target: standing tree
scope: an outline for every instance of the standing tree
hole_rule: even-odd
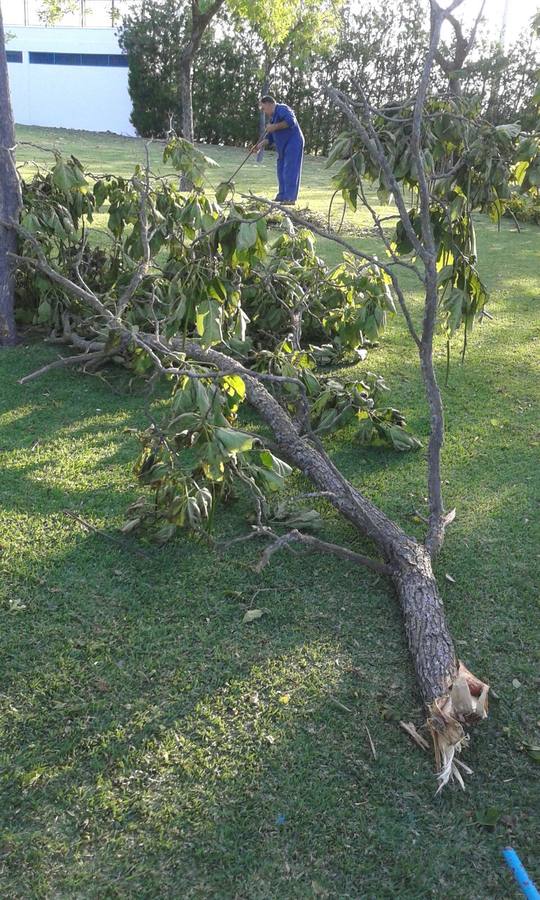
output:
[[[0,346],[14,345],[16,338],[14,311],[15,269],[12,254],[16,248],[16,233],[7,223],[17,223],[21,207],[20,185],[15,166],[15,132],[10,97],[5,41],[2,13],[0,8]]]
[[[148,0],[141,8],[126,19],[121,31],[121,42],[128,51],[145,40],[149,24],[156,22],[163,35],[168,29],[167,17],[172,16],[175,28],[182,41],[177,58],[181,132],[185,140],[194,143],[193,98],[193,72],[195,62],[208,28],[217,15],[225,6],[240,20],[248,22],[252,27],[258,27],[272,46],[283,44],[289,35],[297,31],[307,35],[316,26],[321,33],[326,29],[327,12],[317,13],[315,7],[308,6],[304,20],[302,16],[303,6],[302,0],[287,2],[279,0],[227,0],[192,0],[185,5],[180,1],[176,4],[171,0]],[[173,62],[176,54],[172,54]]]
[[[181,107],[179,95],[178,73],[180,66],[180,53],[185,41],[186,15],[187,4],[174,0],[161,0],[161,2],[144,3],[137,7],[133,7],[123,20],[118,30],[119,43],[129,60],[128,85],[132,104],[131,121],[139,134],[145,136],[162,136],[172,127],[181,128]]]
[[[226,0],[214,0],[210,3],[205,0],[191,0],[190,10],[185,35],[185,42],[180,54],[179,63],[179,79],[181,110],[182,133],[185,139],[193,144],[194,138],[192,88],[193,68],[194,62],[207,28],[224,4]]]
[[[58,24],[65,15],[70,13],[74,13],[82,9],[80,0],[41,0],[41,4],[38,12],[39,20],[48,26]]]
[[[254,29],[262,41],[261,95],[270,94],[273,72],[286,56],[295,67],[303,67],[315,56],[326,55],[338,39],[340,0],[328,0],[324,2],[317,0],[307,0],[300,4],[289,3],[288,14],[283,20],[281,27],[276,27],[275,21],[264,16],[251,17]],[[265,132],[265,115],[261,110],[259,125],[260,137]],[[262,158],[264,150],[260,150],[258,159]]]
[[[448,14],[447,19],[451,25],[454,33],[454,40],[452,48],[444,50],[438,49],[436,53],[436,60],[448,79],[450,94],[455,97],[462,97],[462,86],[463,70],[466,61],[474,47],[478,28],[481,21],[486,1],[482,0],[481,7],[468,37],[464,34],[462,24],[452,14]]]

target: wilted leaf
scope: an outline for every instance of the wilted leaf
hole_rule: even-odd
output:
[[[457,583],[456,582],[454,578],[450,575],[447,573],[445,573],[445,577],[447,581],[453,584]]]
[[[127,521],[121,528],[122,533],[127,534],[131,533],[133,531],[140,525],[141,521],[140,517]]]
[[[241,623],[249,623],[260,618],[264,615],[264,610],[258,609],[252,609],[247,611],[246,612]]]

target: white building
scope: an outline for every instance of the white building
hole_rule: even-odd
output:
[[[40,0],[1,0],[7,38],[7,56],[12,104],[16,123],[133,135],[135,131],[130,123],[131,101],[129,96],[127,58],[122,54],[112,25],[116,14],[126,7],[126,0],[77,0],[77,10],[64,16],[60,23],[51,27],[43,24],[39,17]]]

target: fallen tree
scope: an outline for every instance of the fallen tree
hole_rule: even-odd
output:
[[[352,126],[339,140],[329,162],[345,159],[333,181],[353,209],[360,203],[370,212],[385,255],[384,261],[319,228],[310,228],[345,245],[344,263],[331,270],[318,258],[302,218],[267,201],[237,199],[231,182],[219,184],[214,202],[203,193],[205,158],[187,143],[176,139],[165,148],[165,158],[195,183],[196,192],[185,198],[169,180],[152,178],[149,165],[129,180],[108,176],[90,182],[76,159],[64,161],[57,154],[52,172],[25,187],[25,215],[17,226],[21,293],[36,298],[37,321],[52,325],[52,338],[79,351],[28,376],[24,381],[60,364],[92,369],[113,361],[128,366],[135,374],[172,387],[165,416],[140,435],[142,447],[135,471],[149,491],[130,510],[125,532],[145,527],[164,541],[180,526],[207,533],[216,503],[240,484],[250,493],[257,514],[253,534],[269,542],[261,562],[292,542],[335,554],[388,578],[395,588],[435,751],[440,788],[453,776],[463,785],[457,755],[467,743],[466,728],[487,716],[488,687],[457,658],[432,567],[454,513],[444,509],[440,460],[444,431],[443,406],[433,362],[435,328],[441,327],[448,341],[460,329],[465,335],[484,310],[487,294],[478,274],[472,210],[480,209],[500,218],[509,181],[523,181],[538,168],[538,142],[512,126],[493,128],[460,101],[429,96],[429,82],[444,17],[460,3],[456,0],[447,11],[432,2],[430,42],[416,98],[379,110],[362,94],[360,107],[330,87],[329,92]],[[317,370],[317,361],[352,352],[363,359],[397,302],[417,351],[431,419],[427,467],[429,514],[424,543],[413,539],[337,469],[321,440],[327,431],[353,421],[362,443],[385,443],[399,450],[415,449],[419,443],[406,432],[400,412],[383,404],[385,385],[369,372],[344,382]],[[293,467],[351,524],[366,543],[366,554],[318,540],[297,526],[278,536],[269,525],[272,490],[280,486]],[[381,201],[393,197],[397,222],[393,235],[370,202],[364,182],[377,185]],[[89,243],[89,222],[107,202],[109,247]],[[408,301],[399,275],[415,276],[423,294],[421,322]],[[265,432],[252,433],[239,426],[238,410],[247,402],[266,424]],[[268,220],[282,230],[276,241],[268,231]],[[406,190],[414,192],[410,209],[405,201]]]

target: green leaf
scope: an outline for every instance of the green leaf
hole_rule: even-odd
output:
[[[496,825],[500,818],[501,814],[501,810],[496,807],[487,807],[476,812],[476,823],[481,826],[492,828]]]
[[[532,743],[528,742],[524,742],[523,747],[527,752],[533,761],[540,764],[540,745],[536,745]]]
[[[49,301],[44,298],[40,303],[38,307],[37,314],[37,324],[47,324],[50,320],[52,310],[51,309],[51,305]]]
[[[73,185],[71,174],[67,166],[63,160],[59,159],[52,171],[52,177],[54,182],[58,188],[67,194]]]
[[[419,449],[422,446],[420,441],[408,433],[399,425],[384,426],[384,427],[395,449],[402,452]]]
[[[215,191],[215,196],[217,203],[221,204],[224,203],[228,196],[234,192],[234,185],[229,181],[225,181],[220,183],[217,187]]]
[[[220,303],[212,299],[207,299],[198,304],[196,312],[196,328],[204,348],[220,343],[223,339],[222,326],[223,309]]]
[[[255,438],[249,435],[237,430],[219,427],[215,427],[214,432],[216,438],[221,447],[227,455],[235,455],[239,452],[244,452],[251,449]]]
[[[41,229],[41,225],[37,216],[30,212],[28,212],[23,215],[21,222],[21,227],[33,234],[39,232]]]
[[[262,218],[257,220],[256,226],[259,237],[265,244],[268,237],[268,229],[266,219]]]
[[[260,460],[263,466],[279,475],[282,478],[288,477],[292,472],[292,468],[282,460],[274,456],[269,450],[266,449],[260,452]]]
[[[97,208],[101,207],[107,198],[109,193],[109,186],[105,181],[99,180],[95,183],[93,192]]]
[[[244,381],[239,375],[228,375],[223,378],[223,386],[226,393],[238,396],[242,402],[244,400],[246,393],[246,389]]]
[[[236,242],[236,246],[238,250],[246,250],[255,245],[258,236],[257,223],[253,222],[243,222],[240,226]]]

